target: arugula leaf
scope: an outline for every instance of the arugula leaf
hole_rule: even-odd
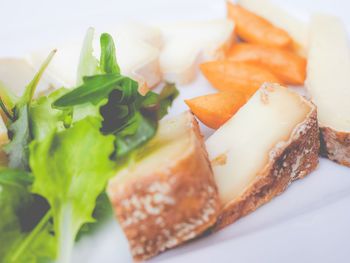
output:
[[[70,128],[63,131],[54,133],[40,141],[33,141],[30,146],[30,164],[35,180],[33,186],[33,192],[39,194],[47,199],[51,206],[54,222],[54,231],[57,236],[59,245],[58,262],[69,262],[69,260],[74,241],[80,227],[85,223],[93,221],[92,214],[95,207],[97,197],[103,191],[108,179],[113,175],[114,164],[109,158],[114,150],[113,142],[114,140],[113,136],[104,136],[99,132],[100,121],[96,118],[88,117],[76,123]],[[50,158],[43,158],[43,156],[50,156]]]
[[[100,67],[106,74],[111,73],[120,74],[120,69],[117,63],[115,49],[115,47],[113,39],[109,34],[105,33],[103,33],[100,37],[101,54],[100,59]]]
[[[83,78],[83,84],[66,94],[59,98],[53,103],[53,107],[62,108],[69,107],[86,103],[91,102],[89,103],[97,104],[103,99],[105,99],[111,91],[117,87],[125,78],[125,77],[118,74],[103,74],[101,75],[87,76]]]
[[[83,46],[80,54],[79,63],[77,71],[77,79],[76,83],[79,87],[83,82],[83,77],[85,76],[89,76],[102,73],[100,69],[98,60],[94,57],[93,52],[93,44],[94,32],[94,28],[89,28],[87,31],[85,38],[83,42]]]
[[[9,167],[14,168],[19,168],[25,170],[28,168],[28,145],[31,139],[29,124],[29,107],[38,83],[44,72],[50,62],[56,51],[56,49],[50,53],[48,57],[44,62],[32,81],[28,84],[23,95],[22,96],[15,105],[13,111],[14,119],[8,128],[12,137],[10,143],[4,147],[5,152],[9,155]]]
[[[158,114],[159,119],[161,119],[168,113],[168,109],[172,106],[173,101],[178,97],[179,93],[179,92],[177,89],[175,84],[171,83],[166,83],[161,92],[160,91],[159,100],[160,108]]]
[[[149,118],[144,117],[140,112],[137,112],[128,122],[121,131],[116,133],[116,142],[115,140],[116,148],[116,155],[118,158],[122,158],[146,142],[155,135],[157,126],[156,120]]]

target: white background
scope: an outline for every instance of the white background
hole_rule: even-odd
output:
[[[320,165],[316,171],[306,178],[293,184],[284,194],[276,198],[271,202],[222,231],[167,252],[153,259],[154,262],[275,262],[350,262],[350,169],[343,167],[322,159]],[[199,20],[225,17],[225,2],[220,0],[83,0],[76,1],[68,0],[53,1],[35,0],[0,0],[0,56],[23,56],[28,52],[41,47],[54,46],[71,39],[81,39],[88,27],[107,28],[121,22],[138,21],[149,23],[184,20]],[[126,241],[116,223],[112,221],[94,236],[87,238],[78,244],[74,257],[73,263],[94,263],[131,262]],[[311,12],[319,12],[335,14],[343,20],[350,33],[350,0],[279,0],[278,3],[288,8],[290,12],[307,21]],[[182,99],[213,91],[203,78],[199,77],[197,81],[191,85],[181,88],[181,96],[176,102],[171,114],[175,114],[186,109]],[[204,133],[209,134],[211,130],[205,129]]]

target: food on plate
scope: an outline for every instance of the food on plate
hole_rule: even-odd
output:
[[[174,118],[162,121],[155,137],[135,154],[135,162],[118,172],[117,176],[109,181],[108,193],[118,219],[128,239],[132,254],[135,260],[145,260],[167,249],[178,245],[199,235],[209,227],[215,223],[219,209],[219,198],[202,136],[196,121],[191,113],[187,112]]]
[[[3,146],[7,144],[9,139],[8,136],[8,132],[5,124],[2,117],[0,115],[0,166],[4,166],[6,165],[8,160],[6,155],[2,148]]]
[[[307,77],[306,86],[312,98],[313,103],[318,107],[318,117],[321,133],[321,153],[330,159],[346,166],[350,166],[350,65],[350,46],[348,37],[344,26],[340,20],[334,17],[325,15],[316,15],[311,19],[310,32],[310,47],[308,55]]]
[[[217,129],[221,126],[237,112],[246,102],[248,98],[246,94],[237,92],[227,92],[223,91],[218,93],[205,95],[186,100],[184,101],[189,107],[195,116],[203,123],[210,128]]]
[[[123,74],[132,78],[142,83],[146,83],[150,87],[156,86],[161,80],[161,75],[159,65],[159,37],[157,34],[158,31],[152,27],[149,28],[144,25],[133,24],[131,25],[125,24],[124,28],[121,26],[116,29],[114,34],[118,39],[116,45],[119,65]],[[81,41],[72,41],[71,43],[67,43],[58,47],[57,55],[47,69],[46,74],[60,84],[67,87],[72,87],[76,85],[77,79],[77,66],[80,59]],[[43,60],[50,49],[41,49],[29,54],[27,58],[30,64],[37,68],[39,67],[42,60]],[[100,51],[98,40],[92,36],[93,42],[88,48],[93,50],[98,56]],[[158,46],[152,46],[156,44]]]
[[[307,51],[308,41],[308,28],[307,24],[298,19],[293,16],[288,12],[277,5],[276,5],[269,0],[238,0],[238,4],[252,12],[262,17],[270,22],[277,27],[283,29],[293,38],[294,42],[294,48],[300,55],[305,55]]]
[[[265,82],[279,83],[280,81],[275,75],[268,70],[260,66],[255,65],[245,62],[239,62],[224,60],[226,61],[213,61],[204,63],[200,65],[200,69],[206,78],[211,84],[215,88],[222,91],[227,91],[231,92],[244,93],[249,97]]]
[[[162,34],[160,28],[156,26],[147,25],[139,22],[130,22],[122,24],[111,27],[108,31],[119,38],[120,35],[127,36],[129,36],[133,38],[137,38],[145,42],[158,49],[160,49],[162,45],[163,40],[162,39]]]
[[[306,59],[290,51],[278,48],[246,43],[237,43],[230,49],[227,55],[227,59],[234,61],[238,61],[249,62],[260,66],[265,68],[269,70],[277,76],[281,82],[286,84],[293,85],[303,85],[306,77]]]
[[[253,211],[270,200],[275,196],[283,192],[292,181],[302,178],[315,169],[318,163],[319,141],[319,133],[315,106],[298,94],[276,84],[268,84],[263,85],[237,113],[211,136],[206,141],[207,149],[214,173],[215,180],[217,184],[222,205],[222,210],[216,225],[216,229],[220,229]]]
[[[0,92],[2,97],[4,96],[3,92],[6,91],[7,93],[10,92],[14,96],[19,96],[23,94],[25,86],[30,82],[35,73],[35,69],[24,59],[18,58],[0,58],[0,87],[1,91]],[[36,94],[39,94],[49,90],[53,84],[48,78],[43,78],[39,84],[36,90]]]
[[[179,23],[164,25],[160,27],[161,29],[163,40],[163,45],[160,56],[160,66],[164,79],[168,81],[180,84],[184,84],[188,83],[194,79],[197,71],[197,66],[198,62],[219,59],[224,57],[225,53],[231,45],[234,39],[234,22],[223,19],[221,20],[215,20],[211,21]]]
[[[227,17],[235,22],[235,31],[240,38],[245,41],[251,43],[259,44],[287,49],[292,48],[293,40],[286,31],[282,29],[275,26],[271,23],[265,19],[253,13],[239,5],[227,2]]]
[[[1,142],[1,151],[6,152],[5,167],[0,167],[0,210],[4,212],[0,225],[0,259],[6,262],[31,262],[54,261],[58,263],[71,263],[71,256],[75,240],[86,231],[105,208],[110,206],[107,198],[103,198],[108,180],[116,174],[118,169],[133,162],[138,149],[154,137],[158,127],[158,121],[165,115],[178,93],[174,85],[166,84],[159,94],[151,91],[140,95],[138,84],[135,80],[121,74],[117,60],[113,38],[104,32],[100,37],[101,59],[94,57],[92,48],[93,30],[89,29],[85,38],[78,67],[77,81],[78,85],[69,89],[65,87],[34,97],[35,90],[56,51],[52,51],[42,64],[32,80],[28,82],[22,95],[12,101],[10,96],[6,96],[7,103],[0,103],[3,113],[7,116],[6,127],[1,122],[2,140],[6,128],[10,137],[8,143]],[[35,220],[23,220],[23,215],[34,210]]]

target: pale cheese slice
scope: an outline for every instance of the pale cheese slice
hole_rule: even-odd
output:
[[[329,158],[345,165],[350,166],[350,44],[345,27],[339,19],[335,17],[324,15],[316,15],[312,17],[310,32],[310,47],[308,56],[307,75],[306,86],[312,98],[318,109],[318,118],[320,123],[323,146],[323,154]]]
[[[4,88],[9,90],[13,94],[20,97],[23,93],[25,88],[31,81],[34,77],[36,73],[35,69],[24,59],[18,58],[0,58],[0,84]],[[51,89],[54,84],[54,82],[47,77],[43,77],[38,84],[36,91],[36,95],[46,92]],[[41,63],[44,61],[43,59]]]
[[[184,22],[160,26],[163,38],[163,45],[160,56],[160,65],[163,76],[167,81],[174,82],[180,84],[184,84],[188,83],[194,79],[197,71],[197,63],[205,61],[219,59],[224,57],[225,52],[231,45],[233,41],[234,31],[234,25],[232,21],[223,19],[221,20],[195,22]]]
[[[226,123],[205,141],[224,210],[222,218],[228,215],[231,219],[221,218],[218,223],[219,228],[232,222],[246,213],[254,210],[260,205],[266,202],[285,188],[287,184],[301,175],[304,176],[316,166],[318,151],[318,130],[315,107],[296,93],[278,85],[266,84],[254,94],[252,98]],[[291,144],[299,144],[294,151],[284,152]],[[279,163],[278,158],[286,153],[285,164]],[[280,180],[283,187],[277,182],[272,183],[273,178]],[[306,140],[311,141],[309,146],[303,145]],[[308,162],[310,170],[303,166]],[[239,208],[243,204],[250,208]],[[278,165],[285,165],[280,171]],[[286,174],[283,169],[289,169]],[[259,188],[266,183],[265,187]]]

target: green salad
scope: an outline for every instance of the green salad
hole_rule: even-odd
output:
[[[0,168],[0,263],[13,263],[56,262],[63,263],[70,262],[71,254],[75,242],[79,236],[90,231],[93,222],[101,220],[110,210],[109,202],[104,191],[109,178],[117,175],[119,169],[126,165],[135,158],[138,149],[155,135],[159,121],[167,112],[178,92],[175,86],[167,83],[159,94],[151,91],[141,96],[138,83],[132,79],[121,74],[116,57],[116,51],[112,37],[104,32],[100,37],[101,54],[99,59],[94,58],[92,44],[95,30],[89,29],[84,40],[77,72],[77,85],[73,88],[62,87],[45,96],[34,98],[35,89],[56,51],[52,51],[33,79],[25,88],[24,94],[19,98],[15,98],[9,91],[1,90],[0,106],[7,119],[6,123],[10,140],[3,148],[8,157],[8,166]]]

